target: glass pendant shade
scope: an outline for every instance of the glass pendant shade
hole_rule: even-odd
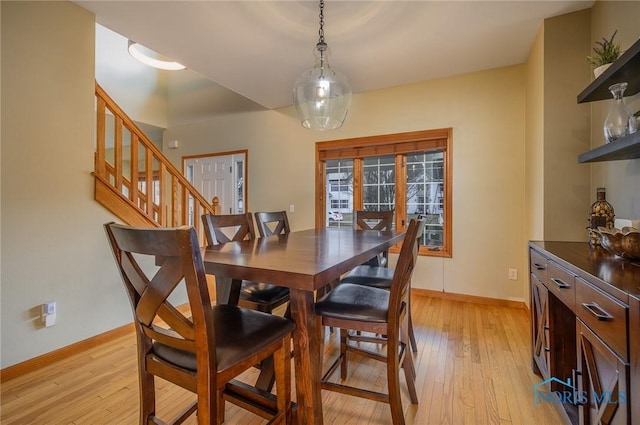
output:
[[[325,43],[318,43],[315,49],[316,59],[315,65],[312,69],[305,71],[299,75],[294,84],[293,93],[294,103],[303,127],[309,129],[321,131],[335,129],[341,127],[346,117],[351,102],[351,90],[347,78],[342,74],[329,68],[328,57],[329,51]]]

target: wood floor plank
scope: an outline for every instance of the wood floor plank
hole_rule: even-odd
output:
[[[413,322],[419,351],[412,355],[417,369],[416,388],[419,399],[419,405],[410,404],[404,376],[400,377],[406,425],[481,425],[492,424],[509,425],[542,423],[551,424],[561,423],[561,418],[552,405],[533,406],[532,387],[542,379],[531,371],[529,315],[525,310],[417,295],[412,297]],[[42,424],[69,425],[133,425],[138,423],[138,391],[135,336],[132,332],[84,352],[3,383],[0,389],[0,422],[4,425]],[[328,425],[386,425],[390,423],[389,405],[323,390],[324,418]],[[379,391],[387,390],[384,364],[355,355],[350,357],[349,378],[355,384]],[[193,395],[159,379],[157,383],[158,412],[170,416],[175,414],[193,399]],[[264,420],[227,402],[225,412],[227,425],[264,425]],[[324,368],[337,356],[338,333],[325,333]],[[242,378],[253,383],[258,373],[254,370],[243,374]],[[384,350],[382,346],[367,343],[368,348]],[[195,416],[184,423],[196,425]]]

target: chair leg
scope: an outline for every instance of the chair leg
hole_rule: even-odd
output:
[[[210,424],[214,422],[221,424],[224,420],[224,402],[222,402],[222,409],[220,409],[220,402],[218,399],[221,395],[221,391],[215,387],[215,382],[210,381],[210,385],[198,386],[197,399],[197,406],[196,415],[198,424]],[[174,423],[181,423],[183,422],[179,419]],[[222,413],[222,421],[219,419]]]
[[[400,373],[399,354],[399,347],[397,344],[390,342],[387,346],[387,374],[389,398],[389,402],[391,410],[392,421],[393,425],[405,425],[401,396],[399,373]]]
[[[406,312],[408,316],[402,321],[405,322],[401,327],[401,336],[402,334],[401,344],[405,346],[403,347],[402,368],[404,369],[406,381],[412,404],[418,404],[418,399],[415,387],[415,381],[417,374],[412,355],[408,352],[409,346],[406,341],[410,338],[409,336],[410,312]]]
[[[289,339],[283,341],[281,348],[273,355],[275,366],[276,394],[278,417],[278,422],[287,424],[291,423],[291,368],[290,355],[291,349]]]
[[[411,304],[411,296],[409,293],[407,304],[408,326],[409,338],[411,349],[413,353],[418,353],[418,348],[414,331],[412,319]]]
[[[150,417],[155,416],[155,391],[154,376],[143,371],[144,366],[139,366],[139,388],[140,410],[140,424],[147,424]]]
[[[409,391],[410,399],[413,404],[418,404],[418,398],[417,393],[415,387],[415,367],[412,359],[410,355],[405,355],[403,362],[403,368],[405,372],[405,376],[407,385]]]
[[[224,423],[225,419],[225,403],[222,390],[220,390],[216,392],[216,402],[217,410],[216,421],[217,425],[220,425]]]
[[[405,317],[401,326],[401,337],[402,335],[401,341],[406,343],[408,348],[408,342],[410,339],[410,316]],[[417,373],[414,364],[411,358],[407,365],[407,369],[406,367],[404,372],[409,371],[414,379],[417,377]],[[405,358],[411,356],[405,355]],[[405,363],[403,360],[403,366]]]
[[[341,363],[341,379],[347,379],[347,354],[348,334],[348,330],[340,328],[340,351],[342,360]]]

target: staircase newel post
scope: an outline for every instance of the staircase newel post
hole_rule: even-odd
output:
[[[221,212],[221,208],[219,204],[219,198],[216,196],[214,196],[212,200],[212,204],[211,205],[213,209],[215,215],[219,215]]]

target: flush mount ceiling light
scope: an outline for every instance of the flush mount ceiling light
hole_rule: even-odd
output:
[[[314,52],[316,59],[315,65],[312,69],[305,71],[299,75],[295,82],[293,90],[294,103],[303,127],[314,130],[329,130],[341,127],[345,119],[351,100],[351,90],[347,78],[342,74],[331,69],[328,62],[329,50],[324,40],[324,0],[320,0],[319,40],[315,47]]]
[[[128,43],[128,50],[131,55],[139,61],[145,64],[159,69],[170,70],[180,70],[185,69],[185,66],[177,62],[169,60],[168,59],[136,42],[129,40]]]

